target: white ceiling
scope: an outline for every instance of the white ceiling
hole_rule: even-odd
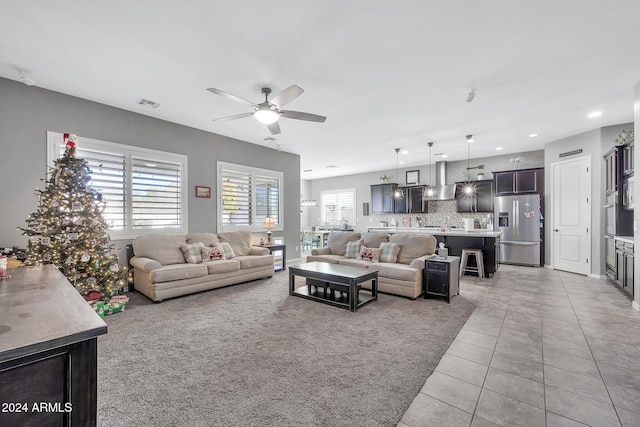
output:
[[[542,149],[545,143],[604,126],[633,121],[633,90],[640,77],[640,0],[456,0],[320,0],[158,1],[0,0],[0,76],[18,81],[18,68],[26,68],[37,86],[227,136],[301,155],[301,170],[312,169],[311,179],[396,168],[395,146],[409,152],[400,157],[404,167],[429,164],[427,141],[435,141],[433,161],[440,160],[436,153],[447,153],[449,161],[467,159],[466,133],[475,135],[470,150],[472,158]],[[262,102],[261,87],[270,86],[275,94],[294,83],[306,91],[285,108],[328,116],[324,124],[281,118],[282,133],[273,141],[264,141],[272,134],[252,117],[215,124],[211,119],[251,111],[246,106],[205,91],[211,86],[255,102]],[[155,111],[135,104],[142,97],[161,103]],[[469,104],[463,98],[473,88],[477,97]],[[594,109],[604,113],[597,120],[586,117]]]

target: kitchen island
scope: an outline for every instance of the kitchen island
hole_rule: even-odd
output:
[[[369,227],[368,232],[382,232],[390,234],[405,233],[413,233],[430,234],[437,238],[438,244],[443,243],[448,250],[450,256],[456,256],[460,257],[463,249],[481,249],[483,254],[485,277],[489,277],[497,271],[499,262],[499,245],[501,232],[483,229],[476,229],[472,231],[467,231],[460,229],[453,228],[446,231],[440,231],[440,227]],[[469,266],[475,266],[475,261],[472,256],[469,261]]]

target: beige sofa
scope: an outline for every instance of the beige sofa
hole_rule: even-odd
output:
[[[316,249],[312,249],[312,254],[307,257],[307,262],[317,261],[362,267],[378,271],[378,291],[408,297],[414,299],[422,294],[422,279],[425,260],[435,255],[437,242],[434,236],[426,234],[413,234],[406,233],[389,235],[385,233],[334,232],[329,235],[326,247]],[[379,248],[382,242],[398,243],[401,248],[396,262],[373,262],[366,260],[346,257],[346,247],[348,242],[352,242],[362,240],[362,246],[369,248]],[[362,286],[370,289],[371,285],[368,283]]]
[[[267,248],[252,245],[252,234],[246,231],[223,233],[192,233],[185,235],[154,235],[140,236],[133,241],[134,256],[130,261],[134,271],[134,288],[154,301],[159,302],[165,299],[267,277],[272,277],[274,273],[274,259]],[[202,242],[206,248],[222,242],[228,242],[235,256],[229,259],[191,263],[186,262],[181,245]]]

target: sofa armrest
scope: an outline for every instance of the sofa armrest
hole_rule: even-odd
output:
[[[159,262],[147,257],[135,257],[135,256],[131,258],[130,262],[133,267],[142,270],[146,272],[150,272],[161,268],[162,267]]]
[[[415,259],[412,260],[409,265],[414,268],[421,270],[424,269],[425,263],[426,260],[435,256],[437,255],[435,254],[430,254],[428,255],[424,255]]]
[[[269,249],[264,247],[256,246],[251,246],[251,249],[249,255],[269,255],[270,253]]]
[[[324,247],[320,248],[312,248],[311,254],[314,255],[329,255],[331,254],[330,249],[329,247]]]

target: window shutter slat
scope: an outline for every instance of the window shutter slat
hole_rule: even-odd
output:
[[[172,163],[133,157],[132,162],[132,224],[134,228],[140,229],[163,228],[177,228],[182,226],[181,203],[181,165]]]

